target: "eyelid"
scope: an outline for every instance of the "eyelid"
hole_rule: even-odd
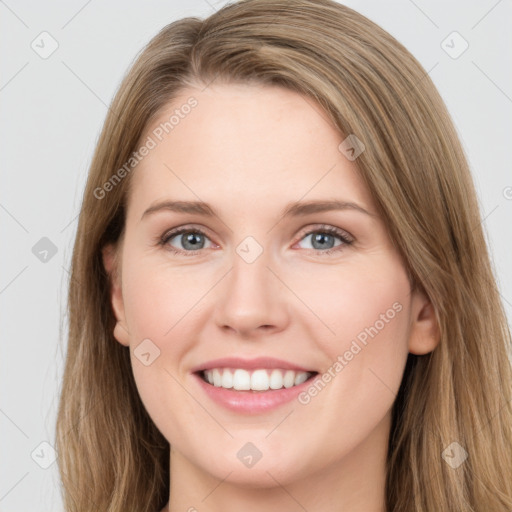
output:
[[[209,237],[209,230],[204,226],[200,224],[184,224],[167,230],[158,238],[162,240],[181,233],[185,231],[195,232],[199,232]]]
[[[351,243],[355,241],[355,239],[350,233],[343,229],[329,224],[314,224],[306,227],[301,230],[298,236],[297,242],[301,240],[306,236],[312,234],[312,232],[329,232],[334,235],[340,237],[345,238]]]

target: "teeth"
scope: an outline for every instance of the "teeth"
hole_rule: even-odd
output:
[[[214,369],[213,372],[213,382],[214,386],[218,387],[221,386],[221,382],[222,378],[221,374],[218,369]]]
[[[269,384],[270,389],[279,389],[283,387],[283,373],[279,370],[273,370],[270,375]]]
[[[308,377],[308,374],[304,372],[299,373],[301,374],[296,375],[294,382],[294,385],[298,385],[306,381]]]
[[[249,373],[245,370],[241,369],[234,370],[233,379],[233,388],[236,390],[251,390],[251,378]]]
[[[301,384],[307,380],[313,373],[307,372],[277,369],[257,369],[251,372],[244,369],[214,368],[203,372],[204,378],[207,382],[217,387],[222,387],[226,389],[233,389],[241,391],[266,391],[270,389],[275,390],[283,388],[289,388]]]
[[[261,369],[253,372],[250,378],[250,388],[253,390],[264,391],[269,389],[269,377],[266,370]],[[242,370],[236,370],[239,371],[244,371]]]
[[[229,389],[233,387],[233,375],[230,371],[226,371],[222,373],[221,384],[219,385],[224,388]]]
[[[293,386],[294,384],[295,376],[295,372],[288,370],[284,375],[283,383],[285,388],[289,388]]]

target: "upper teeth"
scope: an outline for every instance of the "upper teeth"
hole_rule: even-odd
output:
[[[227,389],[264,391],[270,389],[279,389],[283,387],[288,388],[303,383],[310,377],[311,373],[309,372],[276,369],[272,370],[264,369],[258,369],[251,372],[243,369],[215,368],[216,369],[205,370],[204,373],[205,380],[217,387],[222,387]]]

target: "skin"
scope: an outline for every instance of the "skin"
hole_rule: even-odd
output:
[[[141,398],[153,421],[171,445],[171,491],[167,511],[196,511],[384,511],[385,464],[392,406],[401,381],[408,353],[426,354],[440,342],[434,311],[426,295],[411,289],[403,263],[357,170],[357,161],[350,161],[337,148],[344,138],[315,102],[285,88],[224,83],[202,88],[189,87],[163,109],[141,140],[193,95],[199,104],[142,160],[133,173],[124,238],[117,247],[105,246],[103,253],[105,268],[111,273],[117,250],[122,276],[111,284],[112,305],[117,321],[114,334],[117,341],[130,349],[133,371]],[[403,307],[306,406],[294,400],[264,414],[244,415],[229,411],[208,398],[189,372],[194,366],[216,358],[235,355],[243,357],[272,356],[321,372],[327,371],[364,328],[373,325],[396,301]],[[372,215],[352,210],[332,211],[282,219],[280,212],[289,202],[336,199],[358,203]],[[144,211],[156,200],[207,201],[219,217],[163,211],[141,218]],[[168,246],[187,251],[186,241],[180,234],[163,246],[155,241],[174,227],[186,226],[206,231],[202,249],[194,256],[173,254]],[[352,235],[354,242],[345,246],[336,236],[329,247],[340,249],[328,255],[311,240],[321,224],[337,227]],[[263,247],[263,253],[249,265],[235,250],[250,235]],[[133,352],[148,337],[161,353],[149,366],[143,365]],[[235,454],[250,441],[264,454],[254,467],[246,468]]]

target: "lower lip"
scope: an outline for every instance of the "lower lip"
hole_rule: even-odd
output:
[[[278,390],[258,391],[238,391],[215,386],[204,381],[200,375],[194,373],[193,376],[198,382],[200,386],[212,400],[228,409],[239,413],[250,414],[259,414],[276,408],[295,399],[301,392],[310,386],[318,374],[312,377],[301,384],[287,388],[282,388]]]

